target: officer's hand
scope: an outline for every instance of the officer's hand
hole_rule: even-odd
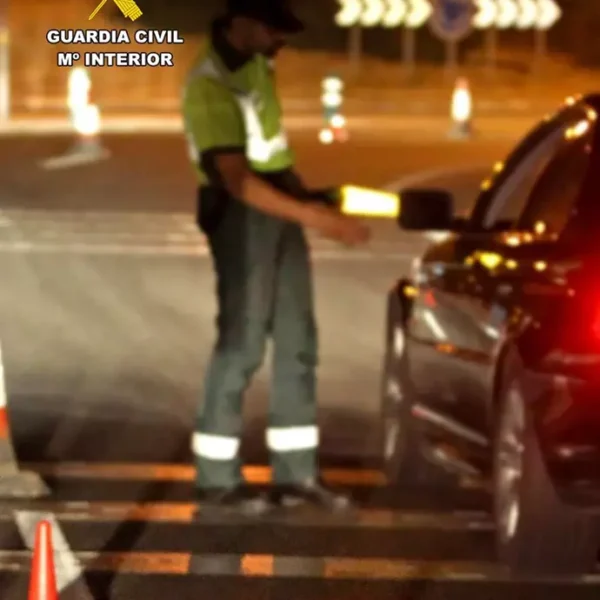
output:
[[[309,207],[310,213],[307,225],[312,228],[318,231],[324,236],[328,238],[342,243],[349,246],[353,246],[363,244],[369,241],[370,237],[370,231],[363,223],[324,206],[314,205]]]

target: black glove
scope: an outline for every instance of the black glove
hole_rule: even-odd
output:
[[[319,203],[338,210],[340,209],[341,201],[341,196],[339,188],[326,188],[320,189],[310,190],[306,199],[311,202]]]

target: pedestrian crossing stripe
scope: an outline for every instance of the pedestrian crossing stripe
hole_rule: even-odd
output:
[[[462,584],[479,591],[505,589],[492,587],[496,584],[513,583],[506,569],[494,561],[492,547],[493,522],[489,514],[481,510],[464,511],[358,508],[353,514],[337,517],[329,513],[280,511],[259,520],[227,517],[205,519],[195,503],[170,501],[150,502],[136,500],[115,502],[38,500],[22,502],[14,500],[0,502],[0,537],[9,547],[0,551],[0,578],[27,579],[31,565],[31,533],[40,519],[50,521],[60,543],[54,545],[58,581],[81,595],[101,577],[149,591],[138,597],[155,598],[153,583],[162,577],[163,589],[196,589],[197,582],[234,582],[236,587],[252,580],[267,585],[279,580],[283,585],[304,580],[313,585],[332,580],[337,586],[355,583],[362,586],[411,584],[415,582],[444,586]],[[63,483],[86,488],[93,480],[104,486],[135,480],[151,486],[157,482],[175,485],[193,482],[194,467],[181,464],[49,463],[22,465],[56,479],[58,491]],[[379,471],[366,469],[325,469],[326,480],[377,488],[385,483]],[[600,584],[600,571],[576,578],[538,580],[544,584],[567,583],[570,597],[576,598],[578,591]],[[246,473],[258,486],[269,481],[270,469],[260,466],[249,466]],[[23,538],[15,543],[14,534],[17,528]],[[362,588],[369,597],[370,587]]]
[[[324,557],[283,556],[263,554],[208,554],[196,555],[187,553],[127,552],[73,552],[72,556],[87,573],[95,571],[118,571],[123,574],[145,574],[224,576],[346,579],[450,579],[458,577],[462,579],[506,579],[501,568],[478,563],[412,561],[383,559],[363,559]],[[30,566],[31,551],[0,551],[0,570],[28,570]],[[57,564],[68,561],[58,559]]]
[[[261,518],[259,524],[267,522],[271,526],[323,528],[339,527],[352,528],[405,529],[422,529],[448,531],[490,531],[494,528],[488,514],[484,511],[444,512],[373,509],[360,509],[348,516],[336,518],[328,514],[276,514]],[[129,521],[152,523],[191,524],[197,521],[201,525],[206,523],[196,503],[180,502],[159,502],[149,503],[127,502],[70,502],[32,501],[27,503],[27,510],[37,513],[51,514],[62,523],[79,523],[85,521],[94,521],[100,523],[111,523]],[[23,506],[22,502],[7,501],[0,503],[0,524],[12,521],[16,512]],[[248,525],[247,519],[230,516],[217,519],[211,514],[210,521],[218,520],[222,527]]]
[[[501,566],[473,561],[410,561],[399,559],[358,559],[354,558],[285,556],[264,554],[212,554],[119,552],[72,552],[67,560],[61,560],[60,553],[55,553],[57,565],[74,559],[86,573],[117,571],[121,574],[150,574],[155,575],[219,577],[313,579],[338,580],[388,580],[467,581],[508,582],[512,580],[506,569]],[[29,571],[31,562],[31,551],[0,551],[0,571]],[[569,582],[592,585],[600,584],[600,575],[589,574],[574,578],[550,578],[544,582]]]
[[[123,480],[189,482],[194,481],[196,476],[195,467],[190,464],[122,463],[28,463],[23,465],[25,469],[34,471],[45,476]],[[370,469],[339,469],[334,468],[323,470],[323,476],[329,483],[339,485],[381,487],[387,484],[384,474],[378,470]],[[271,471],[270,467],[259,465],[249,465],[244,467],[243,474],[247,482],[255,485],[268,484],[271,480]]]
[[[69,254],[101,256],[122,255],[135,256],[208,257],[208,248],[205,238],[198,229],[193,213],[176,212],[92,211],[5,208],[0,210],[0,254]],[[392,236],[386,233],[385,239],[375,239],[365,248],[341,248],[337,242],[325,239],[318,232],[306,231],[309,247],[314,258],[329,260],[404,260],[422,252],[426,243],[425,238],[406,240],[398,240],[395,229]]]

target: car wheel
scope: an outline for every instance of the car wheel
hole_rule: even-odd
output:
[[[596,522],[594,518],[571,509],[561,502],[548,475],[539,442],[524,397],[518,374],[519,367],[515,363],[505,371],[507,376],[501,392],[499,417],[497,422],[494,452],[494,495],[497,549],[499,557],[516,576],[557,575],[565,576],[582,574],[593,571],[597,559],[598,541]]]
[[[392,484],[407,486],[419,485],[438,486],[454,483],[455,479],[440,467],[433,464],[425,457],[417,420],[413,415],[414,395],[410,380],[405,340],[405,331],[400,314],[400,306],[395,306],[392,298],[389,304],[388,312],[385,355],[381,388],[381,408],[383,469],[387,479]]]

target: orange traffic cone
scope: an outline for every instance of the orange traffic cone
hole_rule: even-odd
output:
[[[54,563],[52,540],[52,531],[51,524],[47,521],[41,521],[37,525],[30,583],[29,589],[28,600],[58,600],[58,596]]]
[[[0,347],[0,498],[36,498],[48,495],[50,491],[42,479],[37,473],[20,470],[14,450],[8,413],[8,395],[5,380],[1,344]]]

